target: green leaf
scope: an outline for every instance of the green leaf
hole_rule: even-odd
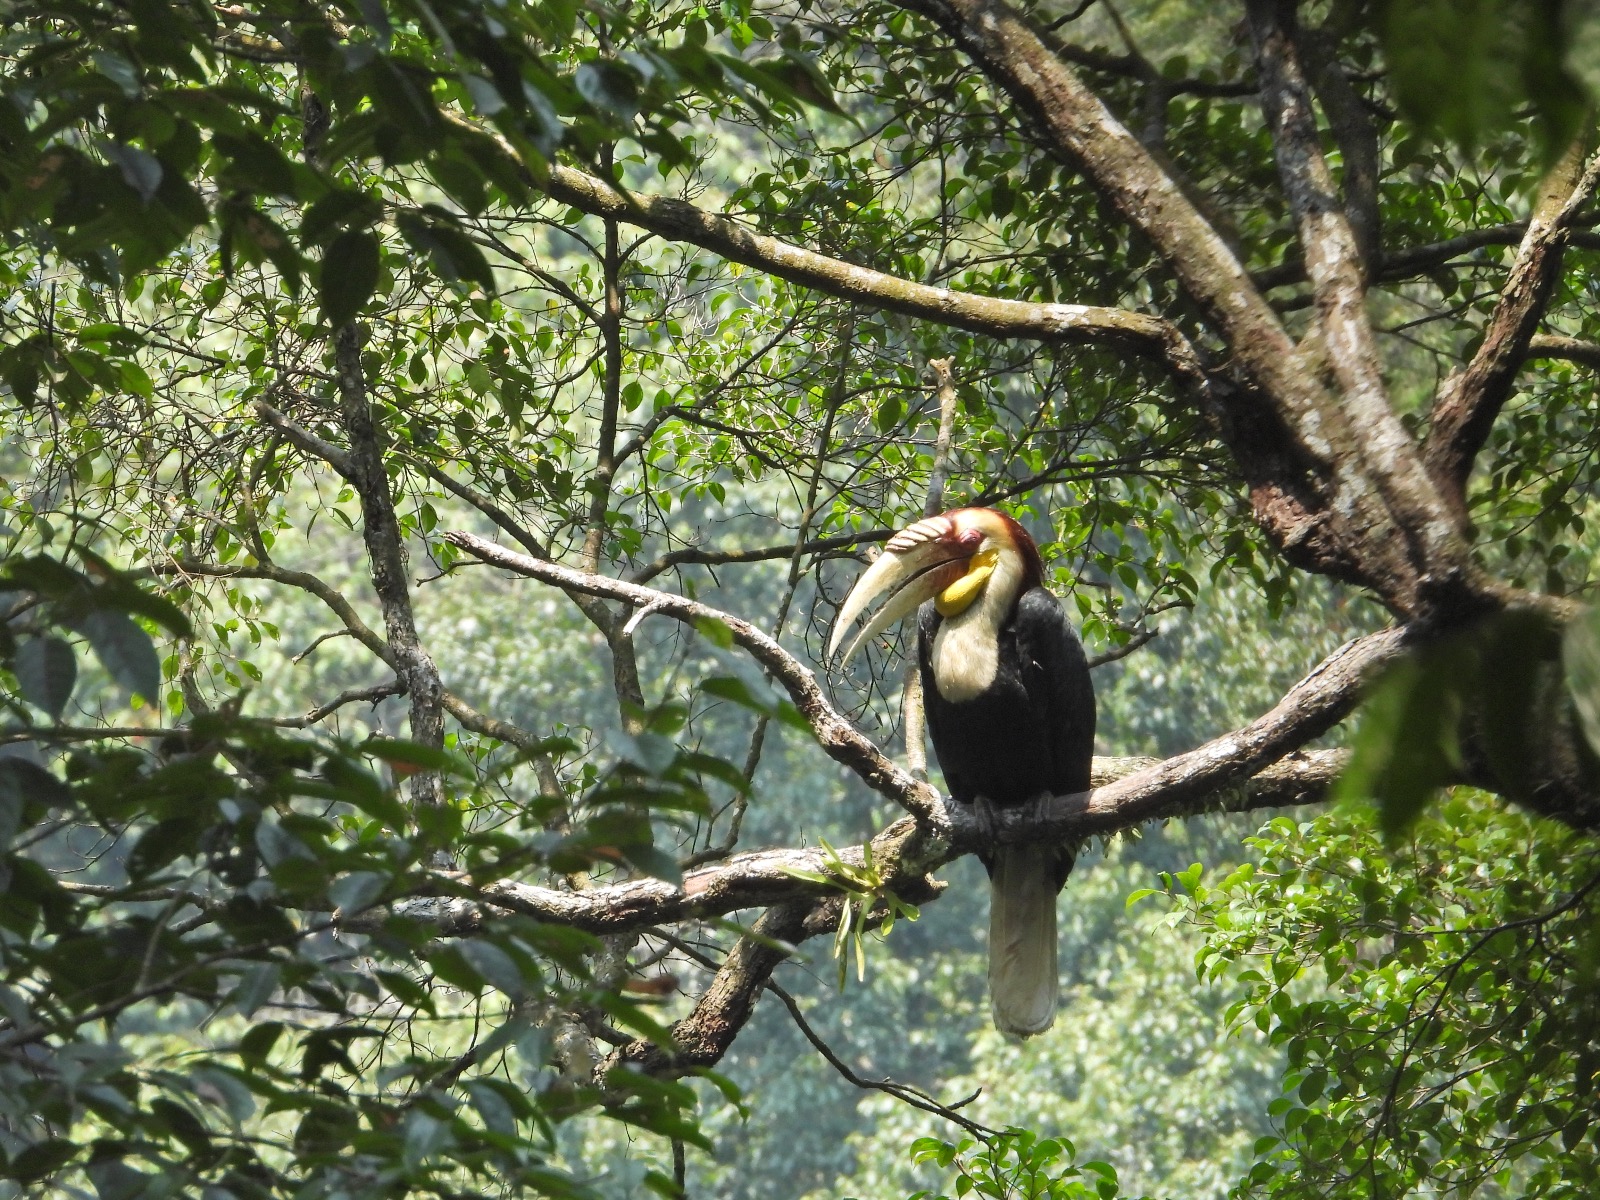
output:
[[[161,673],[160,659],[149,635],[124,613],[97,608],[75,622],[75,627],[86,636],[101,662],[116,682],[128,691],[142,696],[149,704],[159,700]]]
[[[329,900],[342,913],[348,915],[369,907],[383,892],[389,881],[387,876],[379,872],[365,871],[354,871],[341,876],[329,889]]]
[[[52,636],[27,638],[18,646],[14,666],[23,699],[48,713],[52,720],[59,720],[75,685],[77,671],[75,657],[71,646],[65,640]]]
[[[1403,113],[1431,136],[1445,139],[1471,152],[1497,135],[1516,127],[1521,106],[1531,105],[1543,160],[1551,163],[1574,138],[1587,103],[1583,87],[1570,68],[1565,54],[1568,43],[1561,5],[1537,0],[1387,0],[1379,27],[1396,100]]]
[[[511,955],[494,943],[480,939],[465,939],[458,944],[457,949],[460,955],[473,970],[493,987],[512,998],[527,994],[528,984],[521,969]]]
[[[248,1019],[276,993],[280,985],[280,966],[275,963],[261,963],[252,967],[244,973],[230,998],[242,1016]]]
[[[264,1062],[284,1031],[284,1026],[278,1022],[269,1022],[252,1027],[241,1038],[238,1045],[239,1056],[248,1064],[259,1065]]]
[[[336,230],[343,226],[353,230],[365,229],[383,215],[381,205],[366,192],[347,189],[337,189],[330,192],[310,206],[302,220],[300,230],[301,240],[308,245],[322,244]]]
[[[681,886],[683,877],[681,868],[676,858],[651,844],[638,844],[622,847],[623,854],[628,863],[639,871],[677,886]]]
[[[78,1148],[75,1143],[62,1139],[51,1139],[29,1145],[13,1156],[5,1175],[22,1183],[35,1182],[49,1175],[67,1163],[76,1155]]]
[[[576,90],[591,106],[623,123],[630,122],[639,110],[639,84],[633,73],[619,63],[597,60],[582,64],[574,74],[573,81]]]
[[[1547,666],[1560,659],[1561,631],[1550,619],[1536,612],[1519,611],[1501,614],[1487,624],[1478,636],[1480,643],[1476,697],[1482,716],[1480,727],[1485,757],[1503,791],[1511,797],[1525,797],[1531,785],[1531,765],[1538,760],[1537,743],[1543,732],[1541,691],[1549,677]]]
[[[495,292],[495,282],[492,270],[482,252],[459,228],[452,217],[440,210],[430,210],[439,212],[444,219],[431,221],[416,213],[404,213],[396,221],[402,234],[413,247],[428,256],[436,272],[447,282],[477,282],[489,295]]]
[[[458,754],[409,740],[372,737],[362,742],[357,748],[359,752],[383,760],[400,769],[427,769],[440,770],[467,779],[473,779],[475,774],[471,765]]]
[[[38,816],[70,803],[71,795],[66,786],[48,770],[23,758],[7,756],[0,759],[0,849],[6,848],[24,823],[36,820]]]
[[[1159,889],[1149,888],[1142,888],[1135,890],[1128,895],[1125,902],[1125,908],[1130,909],[1137,903],[1143,899],[1153,895],[1161,894]]]
[[[125,181],[140,197],[147,206],[154,199],[163,177],[163,167],[155,156],[135,146],[112,142],[102,143],[101,148],[108,158],[117,165]]]
[[[724,649],[732,648],[734,642],[732,629],[723,621],[709,617],[695,619],[694,625],[698,633],[714,646]]]
[[[337,328],[352,320],[371,297],[377,285],[380,272],[380,249],[377,237],[367,230],[350,230],[339,235],[324,253],[319,271],[318,293],[324,316],[330,326]]]
[[[1390,839],[1404,832],[1420,815],[1427,803],[1460,767],[1460,754],[1457,731],[1462,713],[1462,685],[1470,680],[1474,665],[1472,645],[1458,638],[1414,654],[1391,666],[1379,680],[1362,709],[1361,721],[1352,742],[1352,758],[1337,786],[1334,796],[1341,801],[1372,799],[1378,806],[1380,827]]]
[[[145,617],[164,627],[177,637],[193,637],[193,628],[187,616],[170,600],[139,587],[110,562],[86,547],[78,547],[77,554],[84,562],[89,573],[99,581],[86,601],[89,606],[112,609]]]

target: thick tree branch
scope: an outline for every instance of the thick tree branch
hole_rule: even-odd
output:
[[[1530,338],[1526,358],[1530,360],[1537,359],[1563,360],[1600,370],[1600,343],[1562,335],[1539,334]]]
[[[1440,569],[1460,568],[1465,548],[1454,535],[1452,517],[1435,491],[1410,436],[1392,409],[1382,374],[1382,362],[1367,313],[1362,248],[1338,198],[1331,172],[1322,151],[1308,85],[1297,48],[1296,0],[1249,0],[1247,6],[1262,83],[1262,103],[1286,195],[1296,218],[1304,260],[1316,302],[1324,350],[1340,390],[1342,408],[1359,458],[1342,453],[1332,465],[1345,493],[1363,488],[1365,474],[1378,488],[1413,561],[1424,576]]]
[[[1600,153],[1583,166],[1581,145],[1574,145],[1545,179],[1515,261],[1480,346],[1468,366],[1446,380],[1434,402],[1429,432],[1424,448],[1425,461],[1439,488],[1457,508],[1460,518],[1465,522],[1465,484],[1475,459],[1511,390],[1560,272],[1563,254],[1574,219],[1600,183]]]
[[[681,200],[628,192],[600,178],[554,162],[536,177],[529,171],[528,183],[552,198],[591,215],[628,224],[669,239],[695,245],[723,257],[829,295],[987,335],[1114,347],[1152,360],[1192,386],[1194,377],[1202,372],[1192,348],[1177,327],[1161,318],[1126,310],[1084,305],[1035,303],[982,296],[916,283],[812,251],[758,232],[730,218],[707,212]],[[516,158],[515,150],[492,132],[457,118],[479,136],[493,137],[505,153]]]
[[[1080,79],[1065,60],[1015,11],[997,0],[903,0],[903,6],[931,18],[967,51],[977,65],[1035,120],[1062,154],[1076,163],[1129,224],[1147,235],[1193,299],[1258,379],[1285,386],[1267,388],[1302,407],[1312,403],[1306,387],[1292,378],[1293,345],[1270,307],[1255,289],[1236,255],[1151,154]]]
[[[1414,475],[1422,475],[1422,499],[1430,489],[1421,470],[1411,471],[1391,434],[1398,425],[1392,413],[1374,407],[1382,393],[1362,397],[1348,416],[1323,383],[1316,345],[1297,347],[1232,250],[1162,166],[1118,120],[1026,18],[1002,0],[901,0],[902,6],[929,17],[962,46],[984,72],[1033,120],[1059,154],[1079,167],[1096,190],[1148,239],[1211,326],[1225,340],[1240,387],[1214,390],[1220,430],[1251,484],[1258,519],[1294,562],[1372,587],[1397,614],[1412,615],[1434,603],[1426,589],[1463,585],[1466,556],[1451,520],[1439,521],[1412,497]]]
[[[838,924],[840,903],[837,899],[820,898],[795,900],[772,907],[756,921],[749,934],[739,938],[688,1016],[674,1024],[670,1048],[641,1038],[617,1049],[598,1066],[595,1079],[603,1086],[612,1072],[620,1068],[656,1073],[675,1072],[713,1066],[721,1059],[750,1017],[756,1001],[776,968],[790,956],[795,945]]]
[[[391,914],[422,922],[446,937],[480,933],[486,921],[512,913],[605,936],[836,895],[836,889],[798,874],[829,874],[828,857],[822,850],[791,848],[746,852],[686,875],[681,886],[660,879],[643,878],[576,891],[499,880],[477,889],[459,876],[440,876],[440,895],[415,897],[346,917],[341,927],[354,933],[378,928]],[[1348,759],[1342,750],[1295,751],[1245,779],[1247,755],[1261,753],[1258,736],[1248,727],[1179,758],[1184,765],[1175,771],[1162,761],[1139,758],[1095,758],[1091,777],[1096,791],[1002,814],[1002,827],[1008,841],[1042,837],[1076,840],[1123,831],[1155,818],[1209,812],[1245,812],[1320,802]],[[928,858],[925,870],[988,847],[985,830],[967,807],[940,799],[955,840],[942,853]],[[887,854],[906,844],[912,821],[902,817],[873,838],[874,862],[884,867]],[[942,886],[925,875],[904,872],[895,886],[930,899]],[[861,847],[844,847],[838,855],[857,867],[865,862]],[[1191,785],[1185,771],[1202,773],[1209,783]]]
[[[623,221],[677,241],[688,242],[726,258],[836,297],[993,336],[1113,346],[1155,361],[1182,375],[1194,370],[1192,352],[1179,331],[1163,319],[1127,310],[1080,305],[1036,303],[987,297],[912,282],[793,245],[678,200],[626,192],[592,175],[554,164],[542,188],[553,198],[590,214]]]
[[[801,941],[837,928],[842,900],[828,887],[800,874],[827,874],[827,856],[815,850],[779,850],[740,855],[716,867],[688,875],[681,888],[650,878],[576,893],[499,881],[482,890],[481,901],[462,897],[414,899],[362,913],[340,923],[346,933],[374,929],[396,915],[430,924],[445,936],[470,936],[481,931],[486,920],[513,912],[602,934],[635,932],[655,925],[728,914],[740,909],[767,906],[749,934],[739,938],[688,1016],[674,1024],[670,1047],[638,1038],[619,1047],[597,1066],[596,1082],[604,1086],[613,1071],[622,1068],[655,1073],[676,1073],[716,1065],[742,1030],[773,973]],[[1345,751],[1318,751],[1285,759],[1246,784],[1218,796],[1211,807],[1232,812],[1319,800],[1345,762]],[[1108,832],[1104,822],[1108,806],[1092,804],[1090,795],[1057,798],[1042,822],[1026,816],[1004,828],[1008,837],[1058,836],[1062,824],[1079,829],[1075,837]],[[1096,760],[1095,781],[1099,786],[1120,775],[1127,779],[1160,768],[1149,760]],[[920,906],[936,898],[944,886],[931,878],[907,875],[895,885],[898,896]],[[952,820],[969,852],[986,836],[966,808],[950,804]],[[895,845],[910,819],[903,819],[874,839],[874,860],[882,865],[884,850]],[[859,865],[864,857],[859,847],[842,851],[842,857]],[[1149,809],[1142,792],[1134,788],[1130,807]]]
[[[1344,210],[1369,279],[1379,260],[1381,235],[1378,189],[1380,169],[1378,140],[1372,117],[1337,58],[1337,37],[1326,29],[1313,33],[1303,31],[1297,42],[1309,68],[1310,78],[1341,155]]]

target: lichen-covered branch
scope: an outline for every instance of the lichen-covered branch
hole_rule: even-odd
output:
[[[724,258],[840,298],[997,337],[1027,338],[1121,348],[1184,375],[1196,369],[1191,348],[1177,328],[1163,319],[1135,311],[1084,305],[1029,302],[977,295],[913,282],[812,251],[759,232],[734,220],[675,199],[627,192],[597,177],[554,164],[541,186],[550,196],[590,214],[626,222],[668,238],[698,246]]]
[[[1600,343],[1563,335],[1538,334],[1530,338],[1526,357],[1531,360],[1536,359],[1563,360],[1594,369],[1600,369]]]
[[[666,238],[694,245],[727,259],[839,298],[996,337],[1025,338],[1119,348],[1159,364],[1189,385],[1203,372],[1192,348],[1177,326],[1161,318],[1134,311],[1099,306],[1032,302],[985,296],[917,283],[813,251],[759,232],[738,221],[673,198],[630,192],[591,174],[553,162],[528,182],[554,199],[594,216],[628,224]],[[472,130],[481,137],[495,135],[473,124]],[[515,157],[511,147],[496,137],[504,151]]]
[[[348,441],[346,476],[356,491],[363,513],[362,532],[367,550],[371,577],[383,614],[393,666],[409,697],[411,738],[422,745],[442,749],[444,736],[443,686],[435,663],[419,639],[413,615],[403,544],[389,486],[379,431],[373,419],[361,358],[361,333],[354,324],[346,324],[335,334],[335,354],[342,418]],[[442,798],[439,775],[434,771],[419,771],[410,778],[412,800],[422,804],[438,804]]]
[[[1414,442],[1391,405],[1383,377],[1382,362],[1366,310],[1366,275],[1360,243],[1341,203],[1321,145],[1308,82],[1297,45],[1298,28],[1293,0],[1249,0],[1247,7],[1262,84],[1262,103],[1286,197],[1295,216],[1305,265],[1315,297],[1322,348],[1339,388],[1338,413],[1327,405],[1325,427],[1337,451],[1330,465],[1340,494],[1357,495],[1372,487],[1381,497],[1389,519],[1365,538],[1369,553],[1380,539],[1396,534],[1406,546],[1409,571],[1437,588],[1440,576],[1460,572],[1465,561],[1465,548],[1421,461]],[[1348,430],[1348,443],[1341,446],[1340,425]]]
[[[1369,279],[1380,259],[1381,219],[1378,191],[1381,169],[1377,132],[1371,114],[1337,59],[1337,37],[1326,28],[1316,32],[1302,30],[1296,41],[1307,64],[1309,78],[1340,152],[1342,170],[1341,189],[1345,213]]]

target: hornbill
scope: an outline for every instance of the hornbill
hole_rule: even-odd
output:
[[[928,730],[952,798],[963,803],[997,807],[1020,806],[1042,796],[1088,791],[1096,712],[1085,651],[1055,596],[1043,587],[1043,565],[1035,542],[1014,519],[990,508],[962,508],[918,521],[896,534],[846,597],[828,648],[830,659],[854,622],[880,594],[892,593],[847,649],[842,666],[863,642],[923,605],[918,624],[918,655]],[[992,1012],[997,1029],[1024,1037],[1044,1031],[1052,1022],[1057,1000],[1056,896],[1072,867],[1072,851],[1059,846],[1031,843],[995,846],[982,858],[991,878],[989,981]]]

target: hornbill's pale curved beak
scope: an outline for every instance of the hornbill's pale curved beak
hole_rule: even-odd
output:
[[[850,627],[881,594],[891,593],[888,599],[850,643],[838,665],[844,667],[865,641],[914,612],[921,604],[959,586],[973,568],[977,538],[965,536],[948,517],[933,517],[916,523],[891,538],[883,554],[863,574],[843,603],[826,654],[831,660]],[[982,564],[978,569],[985,578],[992,564]]]

